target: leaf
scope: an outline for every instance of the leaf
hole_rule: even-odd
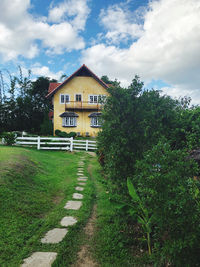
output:
[[[134,201],[140,203],[141,202],[139,197],[132,183],[128,177],[127,181],[127,185],[129,193],[133,200]]]

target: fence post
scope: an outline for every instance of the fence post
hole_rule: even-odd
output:
[[[86,140],[86,151],[88,151],[88,140]]]
[[[37,149],[40,150],[40,136],[38,136],[37,145]]]
[[[73,149],[73,137],[71,137],[70,140],[70,150],[72,153]]]

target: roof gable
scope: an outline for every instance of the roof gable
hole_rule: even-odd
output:
[[[75,77],[79,76],[84,77],[92,77],[100,84],[106,89],[108,88],[108,85],[105,83],[97,76],[84,64],[81,67],[70,76],[62,83],[61,82],[58,86],[54,87],[51,91],[49,89],[49,92],[47,96],[45,97],[49,97],[52,96],[61,88],[66,84],[72,79]]]
[[[51,83],[49,84],[48,93],[50,93],[57,87],[62,83]]]

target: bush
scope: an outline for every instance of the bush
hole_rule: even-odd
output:
[[[4,133],[3,136],[4,140],[6,145],[11,145],[15,144],[15,142],[16,134],[14,133]]]
[[[159,259],[158,265],[170,263],[174,266],[198,266],[199,262],[200,246],[199,242],[200,232],[200,195],[199,191],[200,183],[192,178],[198,173],[198,168],[196,163],[189,159],[186,153],[179,150],[171,150],[169,144],[165,143],[160,143],[151,150],[145,153],[144,159],[136,162],[136,173],[132,178],[133,183],[145,207],[148,207],[148,213],[151,214],[151,222],[153,231],[151,235],[153,239],[153,247],[154,253],[158,255]]]
[[[58,136],[60,136],[58,135],[62,132],[60,130],[56,129],[55,131],[55,135]]]
[[[76,136],[76,132],[70,132],[68,135],[68,137],[71,137],[75,138]]]
[[[65,132],[61,131],[58,136],[61,137],[68,138],[68,134]]]

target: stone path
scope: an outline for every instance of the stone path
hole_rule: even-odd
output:
[[[61,220],[60,224],[65,227],[73,225],[78,221],[73,217],[71,216],[67,216],[65,217]]]
[[[25,267],[50,267],[51,265],[54,261],[56,259],[57,253],[53,252],[35,252],[28,258],[24,259],[24,263],[20,266]]]
[[[22,267],[50,267],[55,260],[57,256],[57,252],[34,252],[30,257],[26,258],[23,262]],[[68,230],[67,228],[55,228],[53,229],[48,231],[45,235],[41,240],[41,243],[51,244],[55,244],[61,242],[67,234]],[[65,204],[64,209],[69,210],[78,210],[80,209],[82,205],[82,201],[79,200],[84,198],[83,194],[82,194],[75,192],[72,197],[74,199],[78,199],[76,200],[70,200]],[[78,185],[85,186],[88,177],[84,176],[84,157],[81,157],[78,166],[77,179]],[[77,219],[71,216],[65,216],[60,222],[61,227],[66,227],[71,226],[77,223]],[[82,191],[85,189],[82,187],[78,186],[74,188],[77,191]]]
[[[43,243],[46,243],[53,244],[61,242],[67,233],[68,231],[67,229],[55,228],[51,230],[46,233],[45,237],[41,239],[42,244]]]

